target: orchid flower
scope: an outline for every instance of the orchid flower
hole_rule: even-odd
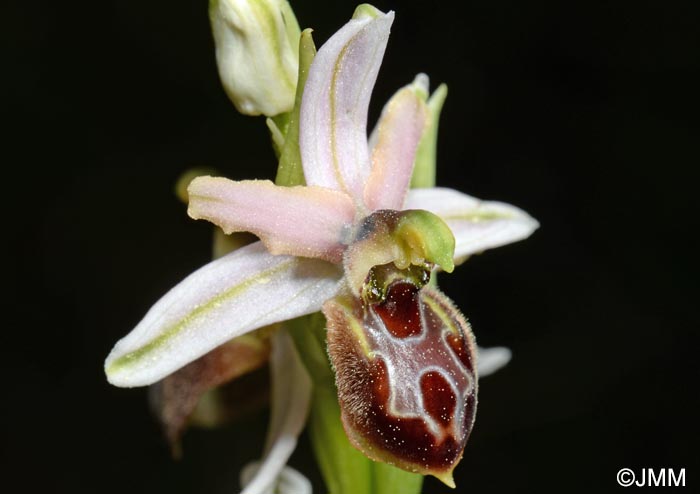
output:
[[[428,89],[424,75],[397,92],[386,105],[369,140],[366,125],[370,97],[384,53],[394,15],[363,4],[351,20],[322,46],[312,63],[303,90],[298,139],[305,185],[281,186],[265,180],[232,181],[222,177],[196,177],[189,186],[189,213],[192,218],[209,220],[228,233],[249,231],[261,239],[214,261],[190,275],[159,300],[130,334],[118,342],[104,364],[110,383],[125,387],[151,385],[227,342],[262,327],[322,310],[327,320],[328,351],[334,371],[343,423],[350,442],[368,457],[413,472],[433,475],[453,487],[452,470],[460,459],[475,416],[477,383],[477,350],[470,326],[452,302],[428,281],[437,268],[450,273],[461,260],[484,250],[526,238],[539,226],[525,211],[503,203],[481,201],[449,188],[409,189],[417,150],[434,117],[426,101]],[[244,493],[267,492],[284,467],[307,417],[312,383],[286,330],[280,330],[272,335],[272,416],[265,458]],[[507,348],[485,349],[479,367],[485,375],[511,358]]]

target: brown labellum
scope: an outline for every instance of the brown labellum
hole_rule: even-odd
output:
[[[412,280],[394,277],[387,285],[381,298],[373,303],[354,297],[337,298],[326,303],[323,310],[328,320],[328,349],[335,370],[344,427],[352,443],[371,459],[391,464],[408,471],[435,476],[453,488],[452,471],[461,458],[474,421],[477,401],[476,348],[469,325],[451,301],[437,289],[421,287]]]

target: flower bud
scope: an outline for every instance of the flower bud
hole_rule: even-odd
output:
[[[248,115],[260,115],[273,116],[290,111],[293,107],[298,73],[298,49],[300,30],[293,12],[286,0],[210,0],[209,12],[216,49],[216,57],[220,78],[227,94],[239,112]]]

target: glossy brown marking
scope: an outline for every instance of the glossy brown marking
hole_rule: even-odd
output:
[[[465,340],[453,334],[447,334],[446,339],[447,343],[467,369],[471,372],[473,372],[473,362],[468,348]]]
[[[405,338],[419,335],[422,331],[418,300],[418,294],[419,290],[414,284],[406,282],[395,282],[388,287],[386,299],[381,303],[374,305],[373,309],[385,324],[387,330],[393,335],[399,338]]]
[[[427,413],[444,427],[447,427],[453,418],[456,406],[456,396],[451,386],[439,372],[428,372],[421,377],[421,388],[424,399],[424,405]]]

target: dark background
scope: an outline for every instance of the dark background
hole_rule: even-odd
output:
[[[698,164],[699,2],[627,2],[482,0],[460,2],[458,11],[444,2],[377,2],[377,7],[398,13],[373,101],[372,120],[391,93],[421,70],[451,88],[440,127],[438,182],[481,198],[507,201],[528,211],[543,224],[531,239],[474,257],[452,275],[442,277],[442,287],[470,319],[481,344],[511,346],[515,356],[508,368],[481,382],[478,422],[456,474],[458,492],[617,492],[616,473],[622,467],[686,468],[687,492],[698,491],[697,239],[696,181],[690,174]],[[3,482],[21,481],[19,492],[234,492],[240,464],[258,456],[265,416],[253,417],[219,432],[192,431],[185,437],[185,460],[174,464],[147,407],[145,390],[114,389],[105,382],[101,364],[115,341],[130,330],[155,300],[171,286],[210,258],[210,226],[190,220],[172,192],[177,177],[191,166],[209,166],[232,178],[272,178],[276,167],[263,120],[238,115],[218,83],[205,1],[5,2],[2,7],[4,220],[9,226],[4,272],[7,306],[1,335],[3,375],[2,425]],[[331,4],[293,1],[301,27],[314,27],[318,46],[352,15],[353,2]],[[325,492],[312,463],[306,437],[291,463],[314,478],[317,492]],[[448,492],[435,480],[427,479],[424,492]]]

